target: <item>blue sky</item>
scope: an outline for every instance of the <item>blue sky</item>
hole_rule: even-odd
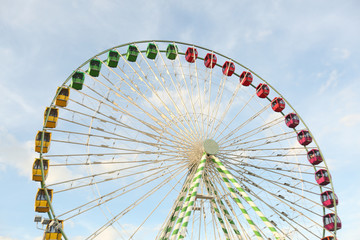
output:
[[[33,206],[37,186],[30,178],[31,166],[35,156],[33,143],[36,132],[41,128],[44,108],[49,105],[58,86],[82,63],[99,52],[117,45],[133,41],[159,39],[181,41],[196,44],[222,53],[251,68],[275,87],[292,105],[306,122],[319,144],[331,170],[339,200],[339,215],[343,223],[343,228],[339,233],[339,239],[356,239],[360,222],[360,191],[358,185],[360,178],[358,173],[360,166],[357,148],[360,144],[360,101],[358,95],[360,87],[360,30],[359,1],[313,1],[309,0],[235,1],[120,1],[101,0],[75,1],[34,1],[2,0],[0,11],[0,67],[0,166],[0,181],[2,192],[0,222],[0,240],[37,239],[42,235],[33,222],[34,213]]]

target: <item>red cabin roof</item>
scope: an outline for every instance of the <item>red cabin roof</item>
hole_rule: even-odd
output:
[[[216,65],[217,59],[216,55],[211,53],[207,53],[207,54],[204,59],[204,63],[207,68],[212,68]]]
[[[266,84],[260,83],[256,88],[256,93],[258,97],[262,98],[266,98],[269,94],[270,90],[268,86]]]
[[[330,180],[328,172],[326,169],[322,169],[318,170],[315,174],[315,178],[318,184],[322,186],[328,185],[330,182]]]
[[[272,109],[276,112],[281,112],[285,107],[285,103],[283,99],[279,97],[275,97],[271,102],[271,105]]]
[[[241,75],[240,76],[240,83],[244,86],[248,86],[252,83],[253,79],[253,77],[251,73],[247,71],[243,71]]]
[[[223,66],[222,68],[223,74],[227,76],[231,76],[235,71],[235,66],[233,62],[227,61],[226,61]]]
[[[298,117],[295,113],[290,113],[285,116],[285,121],[286,125],[290,128],[295,128],[300,122],[299,118]]]
[[[307,154],[307,157],[309,161],[312,165],[317,165],[323,161],[322,157],[318,149],[314,149],[310,150]],[[310,143],[311,141],[313,139],[310,139]]]
[[[322,240],[337,240],[332,236],[328,236],[321,239]]]
[[[334,201],[333,197],[335,196],[335,203],[337,207],[338,203],[338,199],[335,193],[334,195],[332,191],[326,191],[322,193],[321,194],[321,201],[324,206],[330,208],[334,207]]]
[[[189,47],[186,51],[185,56],[186,61],[190,62],[191,63],[195,62],[196,58],[197,60],[198,54],[197,49],[193,47]]]
[[[323,218],[324,227],[328,230],[330,231],[334,231],[335,229],[335,214],[333,213],[329,213],[331,214],[324,215]],[[341,221],[339,217],[337,216],[336,230],[342,229],[341,228]]]
[[[301,145],[305,146],[311,143],[312,141],[312,137],[311,137],[309,132],[307,130],[304,130],[300,131],[297,135],[298,141]]]

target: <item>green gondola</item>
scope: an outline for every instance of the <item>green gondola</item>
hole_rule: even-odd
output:
[[[120,57],[120,55],[117,51],[113,50],[110,50],[106,62],[108,66],[113,68],[117,67]]]
[[[139,53],[137,48],[135,48],[137,47],[133,45],[129,45],[126,56],[126,59],[131,62],[135,62],[137,58],[138,54]]]
[[[72,81],[70,85],[70,87],[71,87],[77,90],[82,90],[83,85],[85,77],[84,73],[79,71],[76,71],[72,76]]]
[[[178,51],[178,47],[174,44],[169,44],[166,50],[166,55],[168,59],[173,60],[176,58]]]
[[[97,59],[93,59],[90,61],[90,65],[88,70],[87,71],[89,74],[90,75],[94,77],[98,77],[101,69],[101,61]]]
[[[157,47],[154,43],[149,43],[147,49],[146,54],[147,58],[151,59],[155,59],[156,57],[158,52]]]

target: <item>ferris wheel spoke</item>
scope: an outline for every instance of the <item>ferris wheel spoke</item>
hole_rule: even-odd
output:
[[[226,82],[227,78],[225,75],[223,75],[220,82],[216,97],[214,102],[214,106],[210,116],[211,122],[212,120],[211,125],[209,133],[209,136],[212,136],[213,134],[214,129],[215,125],[215,119],[217,119],[218,112],[220,107]]]
[[[164,121],[169,122],[172,120],[166,115],[145,96],[140,90],[137,84],[124,72],[123,72],[126,77],[131,83],[131,84],[124,80],[123,82],[127,84],[130,89],[138,95],[138,96],[143,98],[156,112]],[[103,75],[102,75],[104,79],[105,79],[119,92],[126,98],[126,94],[117,86],[111,82],[108,78]],[[137,71],[126,61],[135,74],[137,74],[137,77],[143,82],[147,85],[146,83]],[[177,125],[177,122],[174,122],[179,130],[181,131],[179,132],[178,132],[173,128],[170,125],[169,127],[176,133],[182,134],[186,134],[186,132],[182,132],[181,128]],[[170,109],[166,107],[166,111],[167,109],[170,116],[174,116],[174,113],[170,112]],[[160,101],[162,102],[163,106],[166,106],[164,102],[163,102],[160,97]],[[184,136],[188,138],[192,136],[187,134],[188,135]],[[149,88],[153,93],[155,93],[153,89]],[[141,108],[137,105],[134,105],[139,108]],[[112,69],[110,70],[114,72]],[[128,96],[126,100],[129,98]],[[140,110],[144,111],[143,109]],[[118,77],[120,77],[119,74]]]
[[[88,187],[97,184],[105,183],[111,181],[118,180],[123,178],[132,177],[139,175],[146,174],[144,173],[150,174],[154,171],[161,169],[170,169],[171,167],[178,166],[178,163],[177,163],[167,166],[153,168],[149,168],[141,171],[140,170],[135,173],[120,175],[122,176],[119,175],[122,170],[126,170],[133,169],[137,167],[144,167],[145,165],[138,166],[132,167],[116,170],[111,171],[98,174],[89,175],[85,177],[78,178],[60,182],[52,183],[54,184],[49,184],[49,186],[59,185],[69,183],[71,187],[66,188],[55,191],[54,190],[54,194],[58,193],[72,190],[84,187]],[[112,174],[114,173],[118,173],[117,176],[113,177],[110,176],[105,179],[95,180],[93,179],[96,177],[101,176],[107,174]],[[90,178],[88,183],[83,183],[83,180]],[[76,184],[77,181],[82,181],[81,184]]]
[[[184,121],[186,123],[187,127],[183,124],[181,120],[177,120],[179,121],[173,123],[177,124],[180,124],[184,129],[188,129],[190,134],[186,136],[189,137],[187,138],[193,139],[192,135],[196,135],[196,134],[192,129],[190,121],[186,120],[186,119],[181,112],[172,96],[168,91],[168,90],[164,85],[163,83],[155,73],[153,69],[149,63],[145,60],[145,56],[144,56],[141,51],[140,54],[142,58],[146,63],[152,74],[165,92],[167,93],[167,97],[169,98],[173,105],[176,111],[177,115],[181,117]],[[164,101],[160,95],[159,97],[159,95],[154,87],[151,83],[146,81],[142,78],[140,80],[152,91],[153,95],[157,97],[157,98],[161,103],[164,108],[165,108],[172,118],[175,116],[175,113],[171,111],[171,110],[168,106]],[[147,79],[147,75],[141,71],[144,78]],[[141,68],[137,62],[136,61],[137,67],[141,70]],[[178,128],[180,128],[179,125]]]
[[[173,170],[176,174],[176,175],[169,172],[163,173],[165,171],[161,170],[152,175],[148,175],[122,187],[115,190],[109,193],[102,195],[99,197],[89,201],[79,206],[65,212],[59,215],[58,214],[58,218],[72,213],[74,214],[66,218],[70,219],[86,212],[105,203],[115,199],[137,189],[144,186],[157,180],[159,176],[157,174],[163,174],[159,175],[163,177],[167,175],[171,175],[168,179],[163,180],[166,181],[181,173],[187,166],[181,166]],[[136,187],[135,184],[139,184]],[[120,191],[124,191],[120,193]]]
[[[117,221],[127,213],[131,210],[136,207],[140,204],[147,198],[153,194],[164,186],[171,180],[181,173],[183,171],[179,170],[173,173],[175,174],[173,175],[153,188],[148,191],[141,197],[135,201],[125,209],[119,213],[114,216],[113,218],[108,221],[102,226],[99,228],[92,234],[85,239],[93,239],[105,230],[110,226],[116,221]]]
[[[273,127],[274,127],[283,121],[283,117],[280,117],[269,122],[265,122],[264,124],[257,127],[241,134],[239,135],[235,135],[235,137],[231,139],[231,142],[235,143],[240,142],[252,137],[253,136]]]
[[[223,112],[220,118],[220,119],[217,124],[214,128],[213,132],[211,134],[212,138],[216,135],[219,129],[219,128],[224,121],[225,117],[227,116],[230,109],[235,99],[238,95],[238,93],[242,86],[240,83],[238,83],[231,97],[228,101],[226,107],[225,107]],[[236,117],[238,115],[235,115],[235,119]],[[229,122],[230,124],[232,123],[230,122]]]
[[[305,217],[315,225],[322,228],[324,226],[322,226],[311,218],[304,214],[303,214],[303,210],[305,210],[309,211],[308,209],[301,207],[302,210],[299,210],[293,207],[298,205],[286,199],[280,198],[282,197],[277,196],[273,193],[264,188],[263,188],[257,184],[256,183],[257,186],[256,187],[267,193],[283,204],[289,208],[289,210],[295,211],[298,215],[299,216],[303,216]],[[291,218],[285,213],[284,215],[284,212],[281,212],[283,216],[287,217],[288,219],[297,225],[302,227],[304,229],[308,229],[311,227],[302,225],[297,221],[295,221],[296,217]],[[317,235],[312,232],[313,231],[308,230],[306,230],[310,233],[315,236]],[[271,208],[275,213],[274,207],[271,207]],[[320,216],[322,215],[315,214],[315,215]],[[245,181],[250,184],[247,180],[245,180]],[[281,210],[277,210],[278,212]],[[254,186],[256,185],[251,184]]]
[[[147,146],[156,147],[161,148],[165,150],[172,151],[168,148],[174,148],[177,146],[163,143],[158,143],[147,141],[140,141],[135,138],[130,138],[126,136],[117,134],[115,133],[98,128],[92,128],[103,133],[104,133],[109,135],[103,135],[87,133],[79,132],[69,131],[58,129],[53,129],[50,131],[55,132],[59,132],[67,134],[83,136],[85,136],[89,138],[93,138],[107,140],[117,142],[125,142],[138,143]],[[117,137],[112,137],[115,136]]]
[[[173,87],[176,91],[177,96],[178,96],[181,103],[184,109],[186,115],[193,127],[193,131],[195,131],[195,134],[198,135],[199,133],[198,129],[196,126],[196,120],[193,120],[187,106],[186,105],[184,99],[184,95],[182,91],[180,89],[179,91],[180,85],[180,83],[178,87],[176,83],[175,83],[172,75],[171,75],[166,63],[162,55],[160,54],[159,56],[165,68],[167,74],[171,82]],[[163,82],[165,82],[165,81],[162,75],[161,77],[162,72],[160,69],[160,68],[156,61],[155,60],[155,65],[158,70],[158,71]],[[171,96],[170,92],[169,94],[167,87],[166,90],[165,90],[168,96]],[[184,81],[188,94],[189,92],[187,86],[186,81]],[[177,105],[174,101],[174,106]],[[162,86],[164,85],[162,84],[161,84]],[[172,99],[172,97],[169,98]]]
[[[178,152],[176,150],[172,151],[159,151],[155,152],[146,150],[139,150],[128,148],[124,148],[112,147],[108,145],[100,144],[102,145],[90,144],[77,142],[54,139],[53,138],[52,142],[67,143],[65,144],[79,145],[91,147],[96,147],[106,149],[110,149],[123,151],[122,154],[137,154],[154,155],[158,155],[160,154],[166,156],[177,156]]]
[[[270,163],[276,165],[274,166],[278,166],[279,163],[282,164],[289,166],[290,166],[294,165],[300,167],[298,166],[310,167],[308,168],[314,167],[310,164],[305,164],[297,162],[284,161],[271,159],[269,157],[275,158],[277,156],[270,156],[272,155],[266,156],[251,156],[239,154],[235,154],[228,153],[224,154],[219,154],[224,161],[229,162],[231,161],[226,160],[224,159],[228,159],[230,160],[239,162],[244,164],[245,165],[247,164],[245,163],[244,163],[244,159],[253,161],[257,161]],[[296,157],[298,155],[284,155],[289,157],[294,156]]]
[[[223,129],[221,132],[216,135],[216,138],[219,139],[222,135],[227,128],[228,130],[228,128],[242,112],[248,105],[251,101],[254,98],[255,94],[253,94],[244,105],[235,115]]]
[[[186,173],[176,182],[178,183],[175,183],[171,190],[163,197],[157,205],[150,213],[145,219],[138,227],[134,233],[130,236],[130,238],[131,240],[134,236],[145,223],[149,218],[155,211],[163,202],[175,188],[180,182],[183,179],[186,174]]]
[[[294,138],[294,133],[292,132],[283,132],[285,133],[280,133],[272,135],[266,137],[262,137],[246,141],[238,140],[234,143],[228,145],[224,145],[223,147],[224,149],[237,146],[246,145],[259,142],[260,141],[264,141],[263,145],[264,144],[267,144],[279,141],[289,140],[288,139]],[[260,145],[255,145],[258,146],[262,146]],[[234,140],[236,139],[235,137]]]
[[[189,100],[193,113],[196,113],[195,106],[193,99],[194,95],[193,91],[192,80],[191,76],[189,77],[190,81],[190,88],[188,85],[183,69],[181,62],[179,58],[176,58],[174,62],[171,64],[173,64],[173,68],[176,69],[176,68],[175,64],[177,60],[180,70],[181,73],[180,74],[182,78],[184,84],[188,94]],[[197,117],[195,117],[194,120],[195,125],[198,125],[195,127],[197,134],[202,135],[201,130],[200,124],[198,121]],[[178,50],[176,50],[176,51],[178,55]],[[175,76],[176,78],[176,74],[175,72]],[[191,88],[191,93],[190,91]],[[200,95],[199,98],[201,97]]]
[[[263,113],[268,109],[270,105],[267,105],[265,106],[254,114],[249,118],[242,123],[232,131],[228,134],[224,136],[220,139],[218,141],[220,145],[226,144],[228,142],[232,141],[232,138],[230,138],[234,132],[239,132],[239,130],[243,128],[245,126],[251,122]]]
[[[167,124],[167,122],[171,122],[171,119],[164,114],[159,110],[144,96],[139,95],[145,99],[154,109],[156,111],[160,118],[156,117],[148,111],[145,110],[145,109],[135,102],[133,98],[126,94],[118,88],[117,87],[117,91],[116,91],[111,88],[107,87],[109,91],[112,91],[116,96],[121,98],[130,104],[138,109],[142,112],[154,122],[162,128],[168,128],[174,131],[176,134],[172,134],[166,129],[168,134],[176,138],[177,135],[179,135],[185,138],[184,133],[180,128],[180,132],[177,132],[172,126]],[[103,98],[108,101],[107,102],[111,103],[127,115],[132,117],[132,113],[131,115],[127,110],[123,109],[114,101],[109,100],[108,98]],[[98,95],[101,96],[103,95],[99,93],[94,89],[87,85],[84,85],[87,87],[92,91]],[[139,121],[143,123],[144,125],[144,123],[143,119]],[[101,83],[101,82],[96,79],[94,80],[96,80]],[[145,124],[148,125],[148,123]]]
[[[305,192],[318,196],[319,194],[306,189],[304,189],[294,186],[289,185],[291,184],[285,183],[284,183],[269,179],[262,177],[259,175],[252,172],[250,175],[247,170],[240,171],[235,169],[230,166],[227,166],[234,171],[239,173],[240,176],[249,176],[258,178],[263,180],[266,182],[267,182],[281,190],[281,189],[286,191],[287,192],[293,194],[293,196],[298,196],[304,200],[306,200],[313,203],[314,204],[319,206],[323,206],[317,202],[314,201],[295,191],[289,189],[291,189],[298,190],[304,192]]]

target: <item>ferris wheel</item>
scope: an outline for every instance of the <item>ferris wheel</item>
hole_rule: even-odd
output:
[[[42,221],[44,225],[44,239],[259,239],[334,239],[342,224],[337,213],[338,201],[326,162],[314,138],[302,119],[281,94],[255,72],[236,61],[217,52],[195,45],[171,41],[140,41],[120,45],[102,52],[91,58],[76,69],[56,91],[54,98],[45,110],[43,129],[36,134],[35,149],[39,154],[33,165],[33,180],[40,184],[35,200],[36,222]]]

